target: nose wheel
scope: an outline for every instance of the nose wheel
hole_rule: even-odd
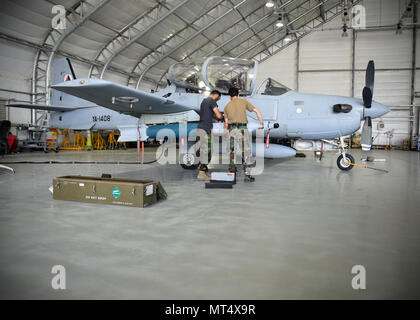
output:
[[[346,153],[343,155],[342,153],[337,159],[337,164],[338,168],[344,171],[352,170],[353,166],[348,163],[354,163],[354,157],[350,154]]]
[[[351,170],[353,167],[354,166],[349,163],[355,163],[354,161],[354,157],[350,154],[346,152],[346,146],[344,142],[344,138],[342,137],[340,137],[340,145],[341,153],[339,157],[337,159],[337,165],[340,170],[347,171]]]

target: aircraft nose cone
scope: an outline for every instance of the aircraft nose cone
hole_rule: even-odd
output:
[[[365,108],[365,116],[369,116],[372,118],[377,118],[382,116],[390,112],[390,109],[386,106],[382,104],[377,102],[373,102],[371,108]]]

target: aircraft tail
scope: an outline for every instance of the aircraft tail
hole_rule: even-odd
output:
[[[55,59],[54,64],[53,85],[67,81],[70,81],[76,79],[76,75],[69,59],[66,58]],[[51,95],[51,104],[55,106],[73,106],[83,107],[92,106],[92,103],[86,100],[81,99],[66,93],[53,89]]]

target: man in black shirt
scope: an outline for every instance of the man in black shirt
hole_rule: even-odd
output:
[[[211,159],[211,131],[213,127],[213,118],[219,120],[223,120],[223,116],[220,112],[218,108],[217,101],[220,100],[221,94],[218,90],[213,90],[207,98],[202,101],[200,108],[200,121],[198,125],[199,132],[197,137],[200,141],[199,147],[200,145],[201,164],[199,168],[199,172],[197,178],[199,180],[209,180],[210,176],[207,165]]]

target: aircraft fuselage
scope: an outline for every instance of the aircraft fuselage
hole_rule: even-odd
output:
[[[138,118],[120,113],[104,107],[96,106],[91,107],[76,109],[73,111],[59,112],[53,111],[50,115],[49,126],[53,128],[80,130],[113,130],[117,129],[121,126],[137,126],[138,122]]]
[[[351,134],[359,129],[363,118],[363,112],[368,112],[372,118],[380,117],[390,110],[384,105],[374,102],[371,108],[364,111],[362,99],[337,96],[298,93],[294,91],[289,91],[280,96],[256,95],[246,98],[261,111],[266,128],[272,128],[274,123],[278,123],[279,127],[270,131],[270,136],[274,138],[331,139]],[[117,129],[129,126],[137,126],[138,118],[125,114],[120,113],[104,107],[96,106],[67,112],[51,112],[50,127],[85,130],[90,129],[98,130]],[[199,94],[194,94],[182,92],[173,92],[169,99],[190,106],[192,110],[199,111],[201,102],[206,96]],[[332,107],[336,104],[348,104],[352,106],[352,110],[347,113],[335,113]],[[254,113],[248,113],[249,129],[258,128],[258,119]],[[223,96],[218,103],[221,112],[230,100],[229,96]],[[221,123],[214,128],[221,129]]]

